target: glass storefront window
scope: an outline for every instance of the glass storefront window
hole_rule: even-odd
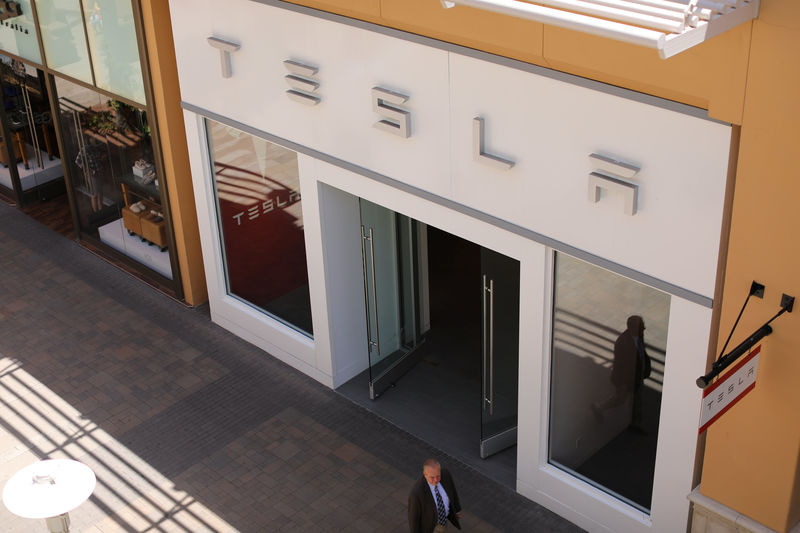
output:
[[[57,71],[92,85],[92,78],[89,59],[89,54],[85,37],[81,10],[79,0],[37,0],[36,5],[47,66]]]
[[[30,0],[19,0],[15,2],[8,2],[6,7],[1,8],[3,17],[0,21],[0,49],[38,64],[42,63]]]
[[[309,335],[313,333],[312,327],[297,154],[288,149],[215,122],[206,120],[213,163],[213,173],[229,294],[241,299]]]
[[[87,32],[97,87],[104,89],[134,101],[145,104],[145,96],[131,0],[84,0],[84,10]]]
[[[150,129],[145,111],[128,105],[62,79],[56,78],[59,112],[61,117],[64,158],[70,170],[71,182],[82,233],[97,238],[103,243],[172,280],[165,215],[161,203],[159,178],[156,174]]]
[[[650,287],[563,254],[556,253],[552,345],[549,432],[549,462],[645,512],[650,512],[669,317],[670,296]]]

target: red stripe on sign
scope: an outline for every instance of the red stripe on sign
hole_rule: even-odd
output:
[[[746,395],[752,390],[754,389],[756,383],[754,382],[749,386],[735,399],[718,413],[713,417],[704,425],[698,430],[698,435],[704,431],[713,423],[729,410],[733,406]]]
[[[724,377],[719,379],[714,383],[703,391],[703,399],[707,396],[723,383],[727,379],[747,363],[754,357],[759,354],[761,349],[761,345],[758,345],[751,353],[742,360],[731,370],[726,373]]]

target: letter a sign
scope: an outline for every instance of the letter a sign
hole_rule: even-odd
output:
[[[717,420],[735,404],[755,387],[761,347],[759,344],[746,357],[720,379],[704,390],[698,434],[704,431]]]

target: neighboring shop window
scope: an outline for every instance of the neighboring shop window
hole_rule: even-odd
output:
[[[670,296],[650,287],[563,254],[556,253],[550,398],[549,459],[550,463],[606,491],[641,510],[650,512],[668,327]]]
[[[103,243],[172,280],[165,218],[166,214],[161,205],[160,178],[156,173],[151,135],[145,111],[106,97],[90,89],[56,78],[59,110],[63,132],[64,160],[70,169],[73,191],[82,233],[96,237]]]
[[[263,310],[291,326],[311,335],[312,327],[297,154],[290,150],[224,125],[208,120],[207,127],[213,163],[213,172],[229,293]]]
[[[92,78],[80,4],[78,0],[38,0],[36,4],[46,62],[49,67],[57,71],[92,85]]]
[[[3,18],[0,22],[0,49],[4,51],[34,62],[40,64],[42,63],[34,22],[30,0],[18,0],[14,2],[7,2],[4,9]]]
[[[63,172],[55,134],[55,128],[43,72],[18,60],[0,54],[0,75],[2,79],[3,102],[4,108],[2,112],[10,135],[9,139],[0,138],[0,184],[10,191],[14,188],[13,180],[18,179],[18,186],[22,192],[36,191],[39,198],[45,199],[63,193]]]
[[[131,0],[84,0],[83,4],[90,49],[97,87],[104,89],[134,101],[145,104],[145,96]]]

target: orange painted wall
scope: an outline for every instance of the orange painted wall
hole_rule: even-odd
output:
[[[778,311],[781,292],[800,297],[800,219],[797,215],[800,198],[800,172],[796,162],[800,141],[800,4],[791,0],[763,1],[759,19],[754,23],[743,122],[721,322],[721,337],[723,341],[735,320],[753,278],[767,286],[764,301],[752,299],[733,339],[735,345]],[[798,475],[800,446],[800,379],[800,303],[794,312],[778,318],[774,324],[775,332],[764,340],[756,389],[708,431],[701,488],[704,494],[780,532],[786,531],[800,520],[800,484]]]
[[[155,101],[155,108],[161,142],[174,233],[185,301],[191,305],[197,305],[207,301],[207,294],[200,241],[184,125],[177,71],[168,5],[164,0],[142,0],[141,4]]]
[[[491,52],[707,109],[711,117],[742,126],[724,287],[720,313],[719,349],[733,324],[753,278],[767,285],[765,300],[752,299],[732,341],[733,347],[776,312],[782,292],[800,297],[800,173],[796,161],[800,146],[800,3],[795,0],[762,0],[759,20],[738,27],[669,60],[661,60],[653,50],[462,7],[444,10],[438,0],[295,0],[296,3]],[[800,392],[800,300],[797,311],[777,319],[774,333],[764,341],[757,388],[708,430],[702,474],[702,493],[775,530],[785,532],[800,520]]]

